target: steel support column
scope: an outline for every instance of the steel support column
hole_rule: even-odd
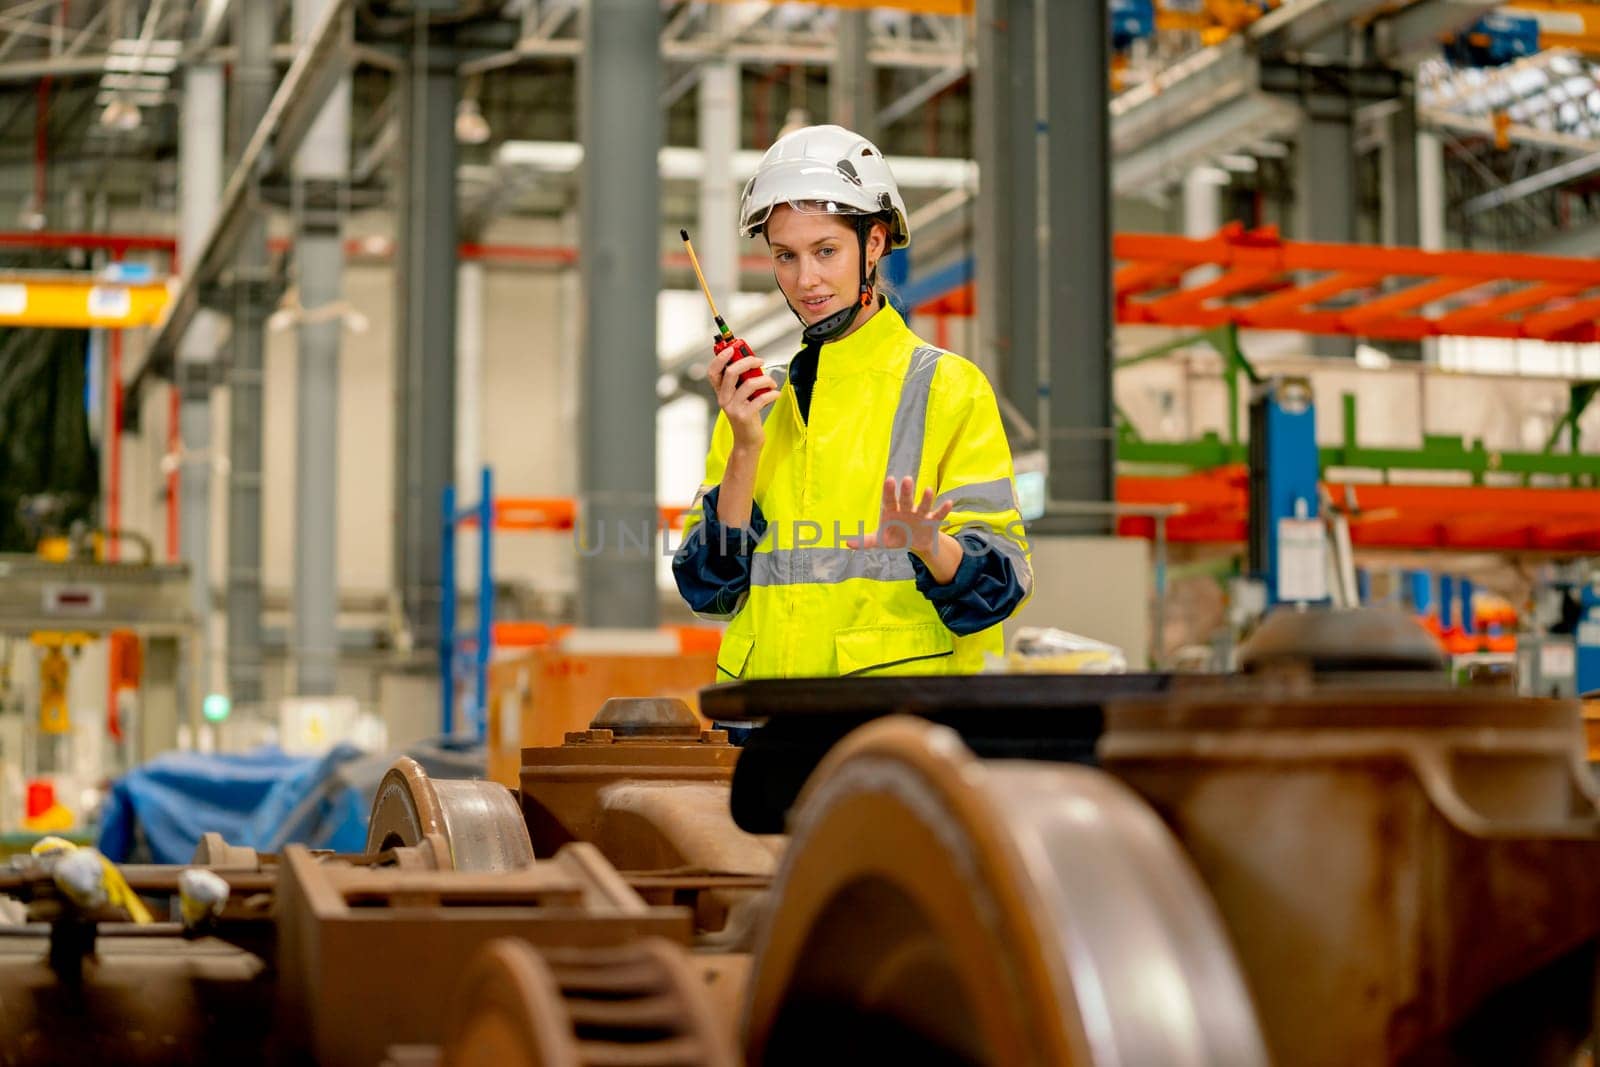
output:
[[[238,248],[234,273],[231,358],[227,378],[230,395],[227,628],[229,689],[236,706],[257,706],[263,699],[262,654],[261,506],[263,435],[262,406],[265,303],[269,272],[265,216],[251,204]],[[233,69],[231,158],[236,162],[269,107],[277,78],[271,55],[275,32],[275,5],[243,2],[234,8],[237,59]]]
[[[1382,189],[1380,202],[1382,243],[1393,247],[1416,248],[1421,242],[1421,206],[1420,202],[1418,126],[1414,95],[1408,82],[1405,93],[1396,101],[1398,107],[1386,118],[1381,154]],[[1393,358],[1414,360],[1423,358],[1424,348],[1419,342],[1388,342],[1384,347]]]
[[[1036,0],[979,0],[977,27],[978,60],[974,88],[976,110],[974,135],[980,175],[975,221],[978,349],[972,356],[995,383],[1014,452],[1038,447],[1034,434],[1040,395],[1038,388],[1038,249],[1035,207],[1038,185],[1036,148],[1035,39]]]
[[[1435,133],[1419,132],[1416,139],[1418,194],[1418,247],[1430,251],[1442,251],[1447,247],[1446,224],[1446,204],[1447,196],[1444,173],[1445,167],[1443,142]]]
[[[459,92],[456,70],[458,56],[419,19],[399,86],[400,148],[396,155],[400,177],[397,269],[395,504],[394,581],[413,648],[434,649],[440,639],[442,495],[454,476],[457,235],[455,111]]]
[[[829,121],[852,130],[877,143],[878,129],[875,73],[869,58],[870,28],[868,22],[869,12],[865,10],[839,10],[837,14],[836,56],[830,72],[829,91]]]
[[[656,351],[656,304],[659,287],[660,185],[657,156],[661,140],[661,110],[638,105],[660,94],[659,6],[630,0],[592,0],[585,9],[584,50],[579,63],[579,128],[584,150],[580,210],[580,240],[585,332],[581,372],[579,503],[580,520],[578,622],[587,627],[654,628],[660,604],[656,588],[656,375],[638,372],[640,356]]]
[[[738,287],[738,187],[725,168],[714,161],[731,159],[739,148],[740,118],[739,67],[731,61],[719,60],[701,65],[698,93],[699,146],[707,165],[702,170],[699,191],[699,230],[694,235],[696,250],[708,285],[716,299],[730,299]],[[713,18],[725,19],[726,9],[716,4],[710,8]]]
[[[180,554],[189,568],[190,606],[197,631],[191,658],[197,669],[190,691],[203,695],[213,692],[221,680],[215,675],[212,649],[211,544],[212,478],[213,473],[211,392],[214,385],[221,323],[215,311],[198,313],[177,348],[176,383],[180,393]],[[225,123],[223,71],[219,65],[198,63],[185,68],[180,137],[179,258],[185,263],[195,254],[213,222],[221,194]]]
[[[290,646],[295,666],[295,693],[304,696],[331,695],[337,688],[338,646],[337,619],[338,441],[339,361],[342,329],[343,221],[350,156],[351,83],[347,75],[334,86],[297,154],[294,167],[297,284],[303,317],[298,329],[295,485],[294,607]],[[304,41],[318,22],[328,0],[294,0],[295,40]]]
[[[1333,91],[1303,93],[1300,103],[1304,111],[1296,147],[1294,237],[1299,240],[1344,243],[1354,243],[1357,238],[1355,115],[1358,101],[1351,95]],[[1309,344],[1320,355],[1350,357],[1354,353],[1354,340],[1348,338],[1318,337]],[[1320,42],[1317,50],[1345,62],[1351,56],[1347,30],[1341,30]]]
[[[1111,503],[1114,499],[1112,412],[1113,325],[1111,279],[1108,10],[1106,0],[1086,0],[1070,4],[1053,3],[1042,6],[1043,32],[1037,35],[1044,136],[1042,184],[1037,213],[1043,285],[1039,359],[1041,437],[1047,451],[1047,508],[1040,532],[1095,535],[1111,531],[1110,515],[1085,515],[1082,508],[1053,508],[1054,503]]]

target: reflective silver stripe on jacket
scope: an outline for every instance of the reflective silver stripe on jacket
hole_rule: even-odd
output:
[[[918,477],[924,447],[927,411],[932,383],[938,362],[944,353],[938,349],[920,345],[911,356],[892,424],[886,478]]]
[[[915,573],[907,553],[900,549],[856,549],[831,548],[794,548],[755,553],[752,558],[752,585],[766,587],[806,584],[832,584],[856,578],[878,581],[914,581]]]
[[[954,511],[963,511],[990,514],[1017,509],[1012,479],[1005,478],[979,483],[972,483],[949,490],[939,495],[934,502],[936,506],[947,501],[952,503]]]

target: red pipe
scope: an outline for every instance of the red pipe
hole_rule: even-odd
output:
[[[169,390],[169,421],[167,438],[168,466],[166,493],[166,539],[168,560],[175,562],[179,559],[180,537],[179,512],[180,496],[179,458],[182,450],[180,427],[181,398],[179,389],[174,385]]]
[[[176,251],[176,239],[169,237],[144,234],[108,234],[104,233],[0,231],[0,247],[59,248],[76,248],[109,251],[115,259],[131,251],[154,251],[174,255]]]
[[[121,452],[121,438],[124,420],[122,374],[122,330],[112,328],[110,335],[109,364],[107,374],[107,386],[111,392],[111,425],[108,440],[108,473],[106,525],[112,531],[120,529]],[[120,556],[118,538],[108,538],[106,553],[109,561],[117,561]]]

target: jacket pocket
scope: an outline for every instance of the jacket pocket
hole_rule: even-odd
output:
[[[737,679],[742,677],[755,641],[751,635],[728,630],[723,633],[717,657],[717,681]]]
[[[941,622],[924,624],[854,627],[836,631],[834,640],[839,675],[852,675],[869,673],[877,675],[943,673],[938,664],[928,662],[950,656],[954,653],[954,636]]]

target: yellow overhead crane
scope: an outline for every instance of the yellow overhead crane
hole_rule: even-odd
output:
[[[1591,55],[1600,55],[1600,4],[1589,0],[1511,0],[1499,9],[1504,12],[1532,17],[1539,23],[1539,45],[1541,49],[1564,48]]]
[[[109,329],[155,326],[169,298],[165,281],[113,280],[88,272],[0,272],[0,327],[104,328]]]
[[[1282,0],[1204,0],[1200,3],[1175,4],[1173,0],[1155,0],[1155,27],[1158,31],[1175,30],[1199,33],[1203,45],[1214,45],[1243,30],[1267,13],[1281,5]]]

